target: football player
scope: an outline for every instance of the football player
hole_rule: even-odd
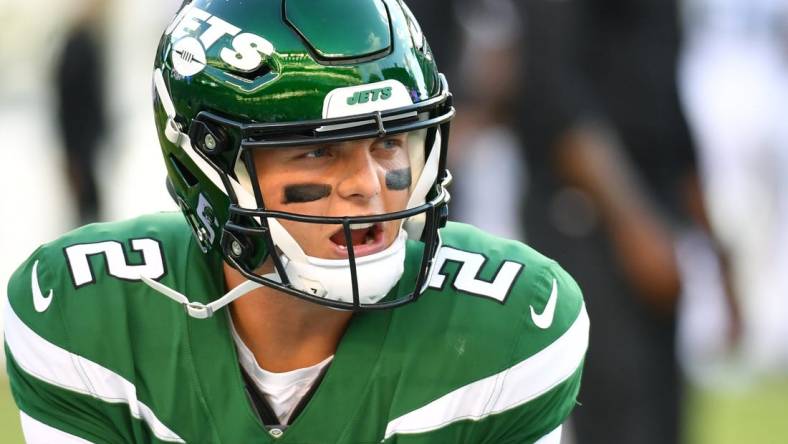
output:
[[[247,443],[559,443],[562,424],[575,405],[588,336],[588,320],[578,285],[557,264],[520,243],[494,237],[468,226],[447,222],[449,172],[445,169],[449,123],[454,113],[446,80],[440,75],[418,23],[401,0],[195,0],[184,5],[160,40],[153,75],[154,110],[170,191],[184,213],[151,214],[124,222],[88,225],[39,248],[11,278],[5,321],[7,368],[27,441],[35,443],[134,442]]]

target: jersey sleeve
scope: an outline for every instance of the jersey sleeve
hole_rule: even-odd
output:
[[[501,405],[498,413],[491,418],[496,424],[484,442],[513,443],[518,442],[537,442],[561,426],[575,407],[579,390],[585,354],[588,347],[589,321],[581,291],[574,279],[556,263],[551,261],[548,266],[536,270],[530,277],[532,292],[525,315],[524,331],[515,353],[515,362],[504,377],[504,387],[498,401]]]
[[[164,277],[171,285],[188,256],[182,253],[191,248],[191,235],[180,213],[157,213],[119,222],[91,224],[68,233],[36,250],[12,276],[7,287],[8,303],[3,311],[7,370],[12,395],[22,414],[25,433],[57,430],[91,442],[184,442],[173,429],[179,417],[174,401],[179,388],[174,381],[184,381],[174,357],[179,355],[180,338],[177,334],[165,335],[161,332],[181,332],[182,308],[155,294],[138,278],[144,274],[153,279]],[[48,442],[64,442],[57,438]]]
[[[8,303],[4,310],[4,336],[7,372],[13,398],[19,408],[25,437],[31,442],[64,442],[84,440],[95,443],[144,442],[184,442],[160,421],[148,406],[139,399],[136,386],[117,369],[111,369],[92,356],[86,356],[83,351],[89,348],[104,350],[108,355],[115,351],[111,322],[96,318],[94,312],[103,310],[105,319],[122,319],[122,302],[96,308],[96,296],[115,294],[121,290],[96,283],[90,292],[80,291],[74,280],[74,273],[64,247],[76,243],[90,242],[91,237],[67,236],[40,248],[12,275],[7,289]],[[76,339],[83,348],[77,348]]]
[[[56,442],[85,442],[106,443],[127,441],[118,434],[116,426],[107,415],[107,411],[90,394],[88,368],[80,365],[79,357],[68,352],[68,337],[60,310],[70,288],[63,285],[68,275],[60,268],[66,264],[53,255],[47,248],[41,247],[13,275],[8,284],[8,303],[4,311],[5,348],[7,371],[13,397],[19,409],[26,440],[33,443]]]
[[[585,354],[588,346],[589,320],[579,287],[569,274],[554,262],[530,276],[533,289],[525,319],[524,332],[515,350],[515,362],[503,379],[503,388],[497,402],[502,405],[491,418],[495,425],[484,442],[511,443],[539,442],[560,427],[576,406]],[[518,361],[518,357],[527,357]]]
[[[489,341],[488,346],[507,351],[508,360],[485,377],[473,380],[412,411],[389,422],[384,438],[385,443],[429,444],[438,442],[514,444],[533,443],[545,444],[555,442],[562,425],[575,406],[580,385],[583,364],[588,342],[589,321],[578,285],[561,267],[543,256],[507,251],[500,256],[522,261],[523,269],[508,297],[487,314],[492,324],[485,324],[487,329],[497,329],[495,335],[483,335]],[[499,336],[506,331],[508,336]]]

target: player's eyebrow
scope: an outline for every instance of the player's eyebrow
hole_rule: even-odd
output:
[[[329,196],[332,191],[332,186],[325,184],[292,184],[284,187],[284,197],[282,203],[285,204],[310,202],[319,200]]]
[[[387,171],[385,179],[387,188],[391,190],[405,190],[409,188],[412,182],[411,172],[411,168],[410,167],[406,168]]]

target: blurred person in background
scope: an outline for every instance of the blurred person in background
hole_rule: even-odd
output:
[[[522,24],[513,0],[440,0],[427,2],[409,2],[417,16],[425,17],[422,26],[430,40],[437,59],[447,66],[451,76],[455,106],[461,111],[453,123],[451,168],[455,175],[452,204],[452,216],[458,220],[477,226],[501,236],[524,240],[524,232],[520,216],[521,205],[526,194],[527,170],[518,136],[514,128],[514,112],[521,82],[520,43],[522,36]]]
[[[455,188],[457,196],[452,209],[459,219],[507,237],[525,239],[520,215],[521,205],[527,191],[527,170],[518,136],[512,127],[515,122],[515,109],[521,82],[520,45],[522,26],[514,2],[510,0],[458,0],[455,12],[462,35],[460,47],[458,76],[459,90],[457,104],[464,112],[456,123],[453,168],[462,179],[457,181]]]
[[[89,0],[81,5],[81,10],[65,36],[64,45],[55,68],[55,82],[56,116],[65,155],[66,176],[77,207],[79,225],[96,221],[100,214],[100,195],[97,184],[96,169],[97,154],[107,128],[107,116],[105,98],[105,78],[103,25],[105,21],[106,0]]]
[[[673,247],[683,231],[693,226],[683,196],[697,187],[693,146],[679,105],[675,77],[679,43],[677,3],[658,0],[583,0],[559,1],[524,1],[526,74],[524,83],[522,133],[532,171],[531,191],[525,209],[525,223],[530,244],[546,251],[575,274],[587,293],[589,310],[598,320],[592,333],[583,389],[578,399],[582,406],[573,414],[577,443],[665,444],[679,442],[681,386],[675,355],[675,320],[681,273]]]
[[[786,374],[788,370],[788,265],[788,69],[788,0],[684,0],[685,42],[683,46],[680,83],[690,125],[699,147],[699,165],[705,198],[708,203],[710,223],[721,244],[730,254],[729,265],[732,289],[740,298],[743,328],[741,348],[734,356],[720,342],[717,325],[725,322],[724,316],[708,316],[715,306],[700,301],[692,307],[692,321],[706,320],[707,327],[688,336],[683,348],[694,382],[703,385],[730,382],[767,374]]]
[[[12,211],[25,215],[23,229],[18,228],[18,218],[3,217],[0,243],[4,249],[0,263],[0,307],[5,307],[7,283],[14,269],[38,245],[74,227],[78,222],[78,206],[67,181],[66,156],[59,127],[56,70],[69,31],[76,15],[82,14],[82,0],[26,0],[2,2],[0,8],[0,52],[3,56],[3,66],[0,70],[0,129],[6,149],[0,149],[0,185],[6,191],[1,198],[6,216]],[[109,0],[107,6],[107,21],[98,32],[107,71],[105,87],[109,125],[98,150],[97,178],[101,201],[99,217],[103,220],[120,220],[130,215],[176,208],[162,184],[165,171],[163,162],[150,154],[150,146],[156,146],[156,133],[151,130],[152,112],[149,99],[151,54],[165,25],[173,16],[181,0],[136,0],[132,2],[116,2]],[[0,443],[23,443],[19,429],[19,413],[7,390],[4,354],[0,353],[0,397]]]

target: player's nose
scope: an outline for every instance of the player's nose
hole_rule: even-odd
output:
[[[340,196],[347,199],[366,201],[380,194],[381,190],[381,167],[374,159],[367,145],[364,141],[358,141],[351,144],[343,149],[342,157],[343,159],[343,175],[337,187],[337,191]]]

